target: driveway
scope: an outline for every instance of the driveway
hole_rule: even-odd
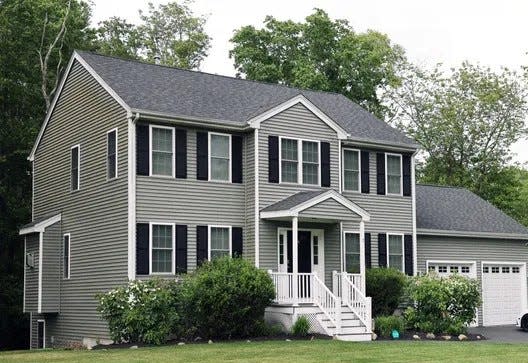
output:
[[[508,325],[506,326],[480,327],[470,328],[469,332],[473,334],[480,334],[487,338],[490,342],[502,342],[517,343],[521,342],[524,343],[528,343],[528,332],[524,332],[518,328],[514,325]]]

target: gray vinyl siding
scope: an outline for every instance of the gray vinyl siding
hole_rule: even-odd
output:
[[[43,234],[42,280],[42,313],[55,313],[60,311],[60,285],[62,261],[62,254],[61,225],[59,221],[51,226],[47,227]]]
[[[429,260],[461,261],[476,261],[476,266],[477,278],[481,283],[482,261],[489,262],[496,261],[528,263],[528,247],[525,246],[526,241],[503,240],[478,238],[447,237],[418,235],[417,248],[417,267],[419,272],[426,272],[426,261]],[[482,309],[480,308],[478,312],[478,319],[479,325],[482,325]]]
[[[142,176],[138,175],[136,183],[136,217],[138,223],[157,222],[167,222],[188,225],[187,252],[188,270],[193,271],[196,266],[196,225],[228,225],[236,227],[245,227],[246,219],[246,198],[245,183],[231,183],[196,180],[197,159],[196,152],[196,129],[187,129],[187,179]],[[244,247],[252,250],[248,245],[251,241],[244,241]],[[244,163],[244,168],[248,167]]]
[[[33,253],[34,257],[34,267],[32,268],[27,266],[24,259],[25,286],[24,284],[25,292],[25,305],[24,312],[38,312],[38,285],[39,253],[39,233],[34,233],[26,236],[25,241],[26,253]]]
[[[74,63],[36,153],[34,163],[34,219],[57,211],[62,213],[62,233],[71,233],[71,278],[60,282],[61,297],[60,312],[53,327],[47,325],[48,336],[54,335],[58,341],[79,341],[84,337],[108,337],[107,326],[96,311],[95,295],[127,282],[128,246],[127,135],[127,125],[126,112],[80,64]],[[106,177],[106,153],[107,131],[118,127],[118,178],[109,182]],[[70,192],[70,149],[75,144],[80,144],[80,191]]]
[[[306,209],[299,213],[299,217],[304,218],[328,219],[337,221],[346,220],[353,221],[353,223],[359,224],[361,217],[356,214],[352,212],[346,207],[332,199],[328,199],[324,201],[311,207]]]
[[[328,224],[324,226],[325,232],[325,283],[332,292],[332,271],[341,271],[341,259],[340,226],[337,222],[333,224]]]

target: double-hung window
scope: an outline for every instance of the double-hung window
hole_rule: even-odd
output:
[[[209,226],[209,260],[225,256],[231,256],[232,246],[232,234],[231,227],[227,226]]]
[[[209,173],[211,181],[225,181],[227,182],[231,181],[231,135],[215,133],[209,133],[209,163],[210,171]]]
[[[286,138],[281,138],[280,146],[281,152],[280,151],[281,183],[294,183],[310,185],[320,185],[320,161],[319,142]]]
[[[345,266],[346,272],[351,273],[360,273],[360,237],[359,233],[350,233],[346,232],[345,235]]]
[[[360,192],[360,159],[359,150],[345,149],[343,151],[343,182],[344,190],[349,191],[353,191]]]
[[[401,195],[402,193],[402,156],[397,154],[393,154],[387,153],[386,156],[386,194]]]
[[[151,273],[166,274],[174,273],[175,242],[174,227],[172,224],[163,224],[151,224],[151,229],[150,234],[151,238],[150,245],[150,256],[151,264],[150,262]]]
[[[80,189],[80,145],[76,145],[71,148],[71,156],[70,160],[71,168],[71,191],[75,191]]]
[[[174,128],[172,127],[150,125],[150,151],[151,149],[150,175],[159,176],[165,176],[174,177],[174,167],[175,163],[174,146],[175,141]]]
[[[388,234],[387,239],[387,243],[388,267],[394,268],[399,270],[403,272],[404,270],[404,253],[403,235],[395,234]]]
[[[70,277],[70,234],[65,234],[63,237],[63,278],[65,279],[69,279]]]
[[[117,178],[118,173],[117,168],[117,127],[116,129],[110,130],[107,134],[107,179],[112,179]]]

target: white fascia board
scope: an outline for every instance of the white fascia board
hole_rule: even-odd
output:
[[[336,132],[339,139],[345,139],[348,137],[348,133],[339,125],[304,96],[300,94],[291,99],[272,108],[259,115],[256,116],[250,119],[247,123],[253,128],[260,128],[260,123],[285,110],[299,103],[303,105],[307,108],[326,124]]]
[[[93,69],[75,50],[66,68],[59,86],[56,91],[52,102],[48,110],[34,145],[28,158],[28,160],[33,161],[36,151],[56,105],[57,101],[61,94],[66,81],[73,65],[74,61],[78,61],[111,96],[128,112],[130,112],[130,108],[117,94]]]
[[[27,234],[40,232],[44,232],[47,227],[52,225],[60,221],[61,221],[61,214],[56,215],[36,224],[33,226],[21,229],[19,232],[19,235],[25,235]]]
[[[513,233],[502,233],[486,232],[446,230],[429,229],[425,229],[417,228],[417,235],[430,236],[458,237],[478,238],[497,239],[505,239],[524,240],[528,241],[528,235],[519,234]]]

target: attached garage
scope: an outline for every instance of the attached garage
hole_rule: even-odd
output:
[[[458,273],[478,280],[481,286],[481,295],[483,302],[477,313],[477,323],[484,326],[503,325],[514,325],[516,319],[522,311],[528,307],[528,284],[526,264],[528,260],[528,230],[498,209],[464,188],[443,187],[426,185],[417,185],[416,199],[417,221],[417,268],[418,272],[434,271],[440,275],[446,276],[452,273]]]

